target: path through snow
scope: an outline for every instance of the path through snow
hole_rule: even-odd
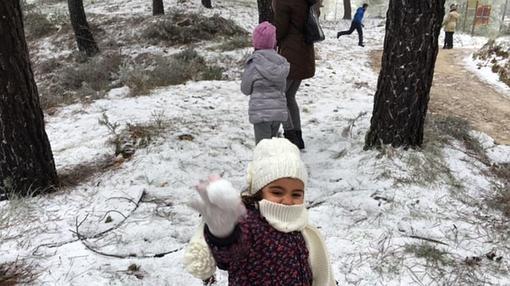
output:
[[[477,130],[486,133],[496,140],[498,144],[510,145],[510,96],[504,94],[509,89],[501,89],[489,84],[467,68],[465,65],[465,59],[469,57],[473,50],[458,48],[460,49],[443,50],[439,50],[434,72],[434,77],[429,106],[429,112],[432,114],[437,114],[445,116],[453,116],[467,120]],[[382,51],[375,51],[371,54],[374,64],[374,70],[379,71]]]

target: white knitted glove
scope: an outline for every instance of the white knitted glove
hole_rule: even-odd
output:
[[[190,203],[191,207],[201,213],[211,233],[216,237],[223,238],[231,234],[239,220],[242,217],[246,214],[246,210],[240,196],[240,192],[234,188],[229,181],[222,179],[218,176],[209,176],[208,180],[200,183],[196,188],[200,196],[200,200],[199,197]]]

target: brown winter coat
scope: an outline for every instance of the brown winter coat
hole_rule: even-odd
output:
[[[315,72],[315,57],[313,44],[305,44],[303,34],[305,21],[308,11],[308,5],[306,0],[273,0],[274,22],[277,29],[277,35],[278,51],[290,64],[290,71],[287,79],[300,80],[313,77]]]
[[[455,32],[457,23],[460,17],[460,14],[455,10],[451,10],[447,16],[443,24],[445,32]]]

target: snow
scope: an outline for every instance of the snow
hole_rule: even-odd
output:
[[[500,66],[504,66],[510,59],[508,58],[494,57],[490,57],[486,61],[478,59],[473,60],[471,54],[469,57],[464,59],[465,65],[473,72],[486,82],[493,86],[499,90],[504,94],[510,97],[510,87],[499,79],[499,74],[492,72],[492,61],[495,60]],[[510,52],[510,37],[507,36],[496,39],[496,45],[501,46],[503,50]]]
[[[124,127],[126,123],[147,123],[154,119],[154,114],[161,114],[169,126],[149,147],[137,150],[133,157],[75,186],[49,195],[0,203],[0,217],[8,213],[7,220],[0,222],[0,262],[22,258],[32,262],[40,273],[34,285],[203,285],[184,271],[182,263],[183,249],[200,222],[199,215],[186,205],[197,195],[193,186],[211,174],[221,174],[240,190],[246,188],[245,173],[254,145],[253,130],[247,119],[248,98],[239,92],[239,78],[229,81],[202,81],[161,88],[144,97],[127,97],[128,87],[111,90],[106,98],[86,104],[75,104],[62,108],[52,116],[46,115],[46,126],[58,171],[71,169],[81,163],[98,161],[113,154],[113,147],[108,143],[113,134],[97,122],[105,113],[111,122]],[[494,228],[503,220],[500,213],[481,203],[490,191],[492,178],[484,176],[487,167],[466,154],[460,144],[446,145],[435,156],[432,152],[386,148],[382,151],[363,151],[365,134],[368,130],[378,75],[373,71],[368,53],[371,49],[381,49],[384,36],[384,20],[368,18],[365,23],[366,48],[357,47],[357,34],[336,39],[336,31],[348,27],[348,21],[324,22],[326,40],[317,45],[317,72],[314,78],[303,82],[298,95],[302,113],[304,139],[307,147],[302,155],[309,172],[309,185],[306,194],[311,223],[319,227],[324,235],[339,285],[442,285],[480,285],[472,277],[498,285],[510,285],[508,236]],[[256,4],[239,1],[217,1],[218,9],[206,10],[186,2],[185,8],[210,14],[217,13],[235,20],[250,31],[256,24]],[[85,9],[95,13],[150,14],[150,1],[124,0],[90,2]],[[451,264],[429,267],[429,262],[406,251],[406,245],[424,245],[423,237],[447,244],[429,243],[448,254]],[[510,146],[496,145],[486,134],[472,133],[480,139],[491,160],[501,163],[510,162]],[[467,268],[463,261],[468,256],[483,256],[492,249],[504,258],[500,263],[483,258],[478,267]],[[414,171],[433,166],[437,161],[440,167],[437,180],[427,181]],[[479,39],[460,34],[458,38],[465,46],[479,46]],[[127,256],[123,259],[100,255],[87,249],[86,245],[105,253]],[[218,271],[218,285],[227,285],[226,272]],[[83,243],[76,238],[77,224],[80,234],[88,237]],[[132,263],[141,266],[139,271],[127,270]],[[179,135],[192,135],[192,140],[180,140]],[[153,255],[170,252],[158,259]],[[173,2],[165,2],[166,7],[172,7]],[[432,173],[439,170],[423,169]]]
[[[500,164],[510,164],[510,146],[504,145],[495,144],[494,140],[486,134],[481,132],[473,131],[472,130],[471,135],[478,140],[484,149],[486,153],[492,162]]]

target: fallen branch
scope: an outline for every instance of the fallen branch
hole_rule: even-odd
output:
[[[430,242],[436,243],[444,245],[449,246],[448,244],[441,241],[429,238],[419,236],[415,235],[411,235],[407,236],[404,237],[407,237],[417,239],[424,240]]]
[[[141,201],[141,199],[137,200],[139,201],[134,201],[133,199],[125,197],[111,197],[105,200],[107,201],[113,199],[123,199],[128,201],[134,204],[138,207],[138,205]]]
[[[115,199],[124,199],[131,202],[136,205],[127,216],[118,211],[113,210],[109,210],[104,216],[101,220],[102,221],[107,214],[111,212],[116,212],[122,215],[124,219],[114,226],[110,228],[96,234],[89,236],[81,235],[86,239],[97,238],[111,231],[119,228],[127,219],[138,207],[145,195],[145,191],[142,191],[139,198],[136,201],[132,199],[124,197],[111,197],[106,200]],[[62,246],[71,243],[76,242],[80,238],[61,242],[42,244],[37,246],[31,254],[35,256],[40,248],[43,247],[53,248]],[[81,221],[80,225],[85,221],[88,216],[88,213],[82,221]],[[75,233],[72,229],[71,232]]]
[[[124,219],[127,219],[127,216],[126,216],[122,213],[120,211],[114,210],[110,210],[108,211],[107,211],[99,221],[103,221],[106,217],[108,214],[113,213],[111,212],[117,213],[124,217]]]
[[[131,214],[135,212],[139,205],[139,204],[145,195],[146,194],[143,190],[140,196],[137,200],[136,203],[134,200],[133,203],[135,203],[135,207],[133,208],[127,216],[123,215],[124,217],[124,219],[114,226],[110,228],[91,236],[86,236],[85,235],[86,239],[97,238],[111,231],[119,228],[127,219]],[[87,214],[86,218],[88,216]],[[124,198],[127,199],[129,198]]]
[[[49,248],[53,248],[58,247],[71,243],[75,242],[79,239],[73,239],[71,240],[59,242],[49,243],[39,245],[32,251],[32,255],[34,256],[38,256],[38,252],[39,248],[45,247]]]
[[[98,250],[94,248],[86,242],[87,238],[87,237],[83,236],[79,231],[79,228],[84,221],[86,220],[87,216],[79,223],[78,224],[78,219],[76,216],[75,230],[74,234],[76,234],[78,238],[87,249],[97,254],[104,256],[123,259],[130,258],[159,258],[172,253],[182,250],[185,247],[182,247],[165,252],[159,253],[152,255],[146,255],[126,254],[122,254],[106,253]]]

